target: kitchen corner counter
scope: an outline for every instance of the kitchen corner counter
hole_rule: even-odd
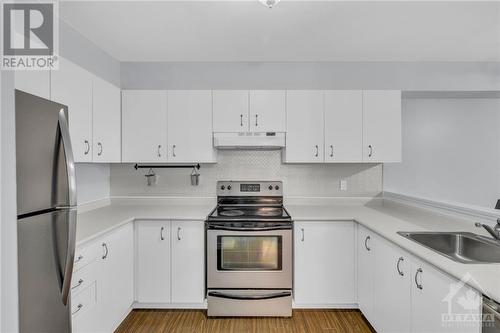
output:
[[[474,226],[475,221],[451,215],[447,215],[409,205],[398,203],[390,200],[361,198],[313,199],[295,199],[285,199],[285,206],[294,221],[306,222],[311,221],[344,221],[349,220],[357,222],[407,251],[420,259],[429,263],[458,280],[462,279],[468,272],[472,278],[467,284],[493,299],[500,302],[500,264],[464,264],[458,263],[397,234],[398,231],[464,231],[489,236],[485,231]],[[79,214],[77,229],[77,245],[81,245],[133,220],[204,220],[216,204],[215,198],[172,199],[152,198],[128,199],[111,199],[111,205]]]

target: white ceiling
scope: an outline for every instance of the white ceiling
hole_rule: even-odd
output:
[[[294,1],[282,0],[274,9],[269,9],[256,1],[73,1],[60,3],[60,16],[65,21],[111,55],[121,61],[500,61],[500,2],[491,1],[487,2],[470,1],[454,2],[412,2]]]

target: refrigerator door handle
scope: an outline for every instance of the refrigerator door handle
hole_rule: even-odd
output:
[[[70,137],[67,117],[64,109],[60,109],[58,117],[58,125],[60,132],[64,151],[67,176],[68,180],[68,204],[71,208],[71,206],[76,206],[77,202],[76,183],[75,168],[74,159]]]
[[[76,225],[77,219],[77,213],[76,209],[72,209],[68,211],[68,235],[67,248],[65,262],[64,270],[62,278],[61,295],[63,304],[67,305],[71,288],[71,281],[72,277],[74,260],[75,250]]]

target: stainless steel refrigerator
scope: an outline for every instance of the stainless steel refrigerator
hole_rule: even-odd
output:
[[[74,161],[68,129],[68,111],[66,106],[17,90],[15,94],[16,116],[17,207],[18,239],[19,305],[20,332],[71,332],[71,314],[70,289],[75,248],[76,214],[76,187]]]

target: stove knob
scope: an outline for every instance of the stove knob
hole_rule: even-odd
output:
[[[221,187],[221,190],[225,190],[225,186],[223,184]]]
[[[270,190],[274,189],[273,188],[272,184],[271,186],[270,184],[268,188],[270,189],[268,190]]]
[[[229,190],[231,190],[231,185],[228,185],[227,188]]]
[[[275,190],[279,190],[280,187],[277,185],[275,186]]]

